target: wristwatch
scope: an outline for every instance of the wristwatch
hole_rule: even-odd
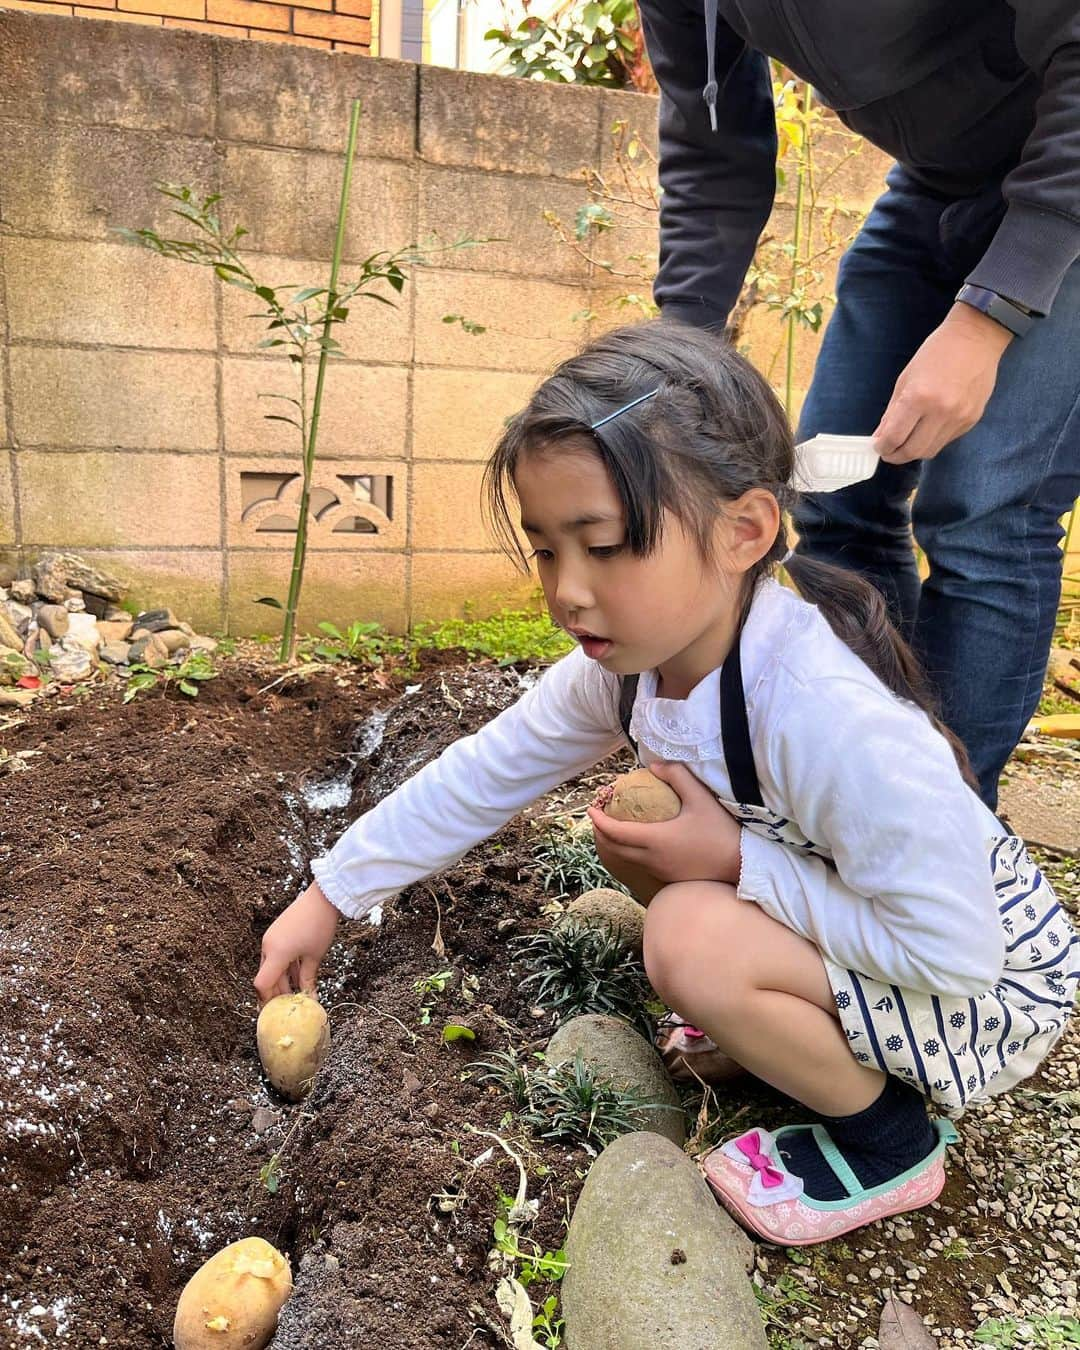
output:
[[[985,314],[1019,338],[1028,332],[1035,320],[1032,312],[991,290],[973,284],[964,284],[955,297],[956,302],[964,303]]]

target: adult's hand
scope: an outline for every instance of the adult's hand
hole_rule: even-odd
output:
[[[942,448],[972,428],[981,418],[994,389],[1000,360],[1013,335],[996,321],[965,304],[956,303],[942,324],[928,336],[898,379],[889,404],[873,436],[882,459],[896,465],[935,457]]]

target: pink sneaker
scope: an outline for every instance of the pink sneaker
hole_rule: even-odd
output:
[[[943,1157],[946,1146],[959,1138],[949,1120],[933,1120],[939,1143],[929,1155],[899,1177],[875,1187],[863,1188],[822,1125],[782,1127],[774,1136],[760,1127],[746,1132],[709,1151],[698,1161],[706,1179],[724,1206],[750,1231],[765,1240],[784,1246],[810,1245],[829,1240],[878,1220],[927,1205],[941,1193],[945,1179]],[[802,1179],[786,1170],[777,1145],[785,1135],[810,1129],[827,1162],[849,1194],[844,1200],[820,1201],[804,1196]]]

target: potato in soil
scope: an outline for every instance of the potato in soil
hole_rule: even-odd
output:
[[[260,1013],[257,1025],[258,1051],[267,1077],[281,1095],[292,1101],[300,1101],[310,1090],[311,1084],[326,1058],[331,1043],[327,1014],[317,1000],[305,993],[278,996],[268,1001]]]
[[[247,1237],[220,1250],[196,1271],[181,1293],[174,1320],[173,1335],[175,1350],[264,1350],[273,1337],[281,1308],[293,1290],[289,1261],[269,1243],[260,1237]]]

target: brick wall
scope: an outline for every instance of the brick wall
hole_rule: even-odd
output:
[[[372,47],[373,0],[77,0],[71,4],[59,0],[4,0],[3,9],[116,21],[145,26],[184,29],[234,38],[243,38],[360,54],[369,54]]]
[[[198,268],[165,261],[116,238],[111,226],[170,223],[152,184],[167,179],[223,193],[226,218],[247,224],[250,265],[271,283],[323,281],[332,244],[350,99],[359,94],[366,109],[346,240],[347,261],[428,235],[500,236],[504,241],[449,255],[408,284],[399,309],[360,303],[342,333],[346,358],[331,369],[323,418],[318,482],[326,509],[312,534],[302,622],[373,617],[399,629],[410,621],[459,613],[466,599],[491,607],[531,590],[494,549],[478,513],[481,468],[495,436],[547,368],[589,336],[579,315],[612,287],[551,238],[540,213],[548,206],[568,216],[583,199],[578,170],[601,161],[612,121],[623,116],[649,130],[656,104],[637,95],[527,83],[389,61],[70,18],[0,12],[0,320],[6,338],[0,360],[0,563],[54,544],[76,549],[126,578],[140,601],[166,600],[203,625],[247,633],[272,627],[276,615],[252,600],[287,589],[295,450],[283,425],[265,421],[257,394],[288,389],[289,363],[252,349],[263,333],[243,295]],[[460,313],[487,329],[476,337],[442,320]]]

